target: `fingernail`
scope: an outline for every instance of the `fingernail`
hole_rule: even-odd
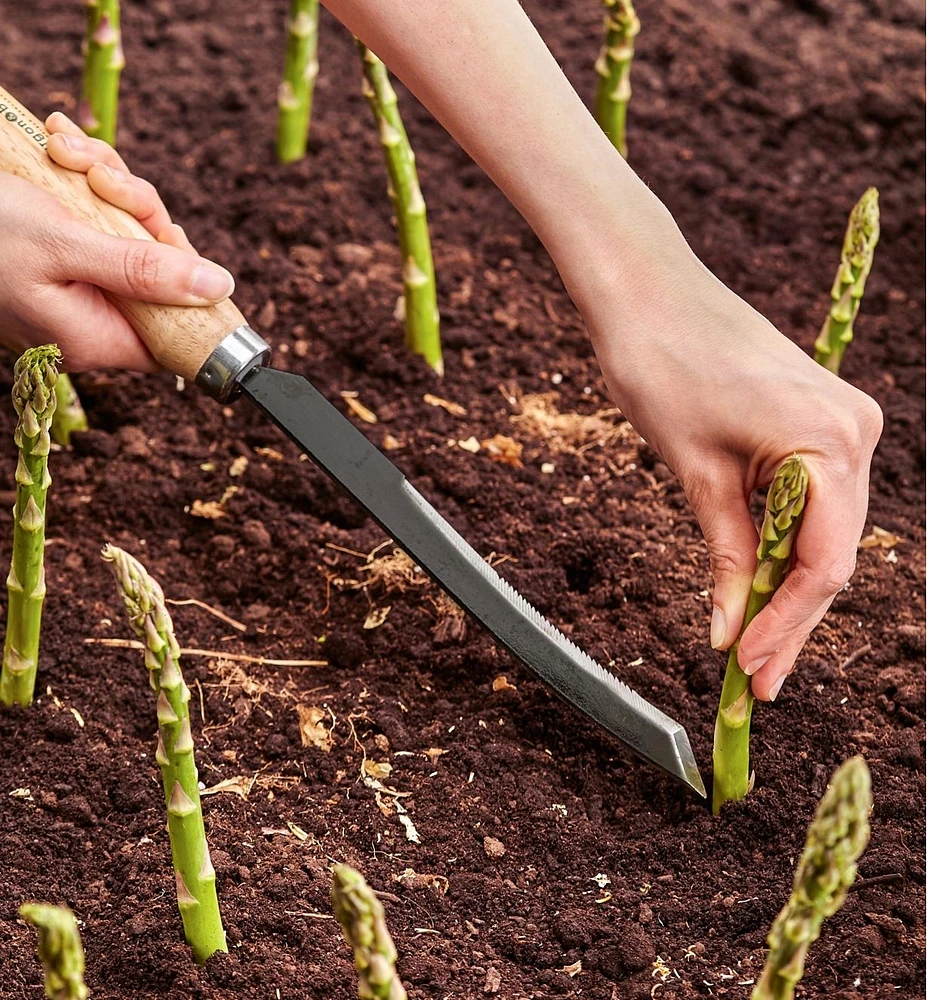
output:
[[[745,665],[741,666],[746,675],[751,676],[758,672],[768,661],[771,657],[772,654],[759,657]]]
[[[59,133],[63,141],[67,148],[73,151],[83,151],[87,149],[87,142],[83,137],[70,135],[66,135]]]
[[[96,162],[92,166],[100,167],[114,180],[122,182],[127,179],[128,175],[125,171],[115,168],[101,162]]]
[[[199,265],[194,271],[190,286],[190,292],[194,296],[210,302],[218,302],[230,296],[234,289],[234,279],[228,271],[218,265],[210,264]]]
[[[726,619],[723,611],[719,606],[714,606],[712,612],[710,628],[710,643],[711,647],[717,650],[723,647],[726,636]]]
[[[77,127],[75,122],[65,113],[59,110],[57,110],[50,115],[49,118],[59,117],[69,124]]]
[[[783,675],[774,683],[770,690],[770,696],[769,698],[770,702],[775,701],[781,689],[786,678],[786,675]]]

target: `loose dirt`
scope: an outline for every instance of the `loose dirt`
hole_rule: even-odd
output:
[[[857,573],[811,641],[777,704],[755,711],[756,792],[715,820],[688,791],[634,759],[559,701],[428,586],[352,585],[383,533],[245,405],[224,410],[172,378],[93,373],[76,378],[94,429],[54,459],[40,700],[30,713],[0,713],[0,998],[40,997],[33,931],[15,919],[22,900],[66,901],[80,917],[94,997],[112,999],[352,997],[352,963],[330,915],[328,866],[336,859],[358,866],[382,895],[411,997],[746,998],[763,962],[765,932],[785,899],[807,822],[834,766],[856,752],[867,756],[874,778],[873,832],[856,887],[811,952],[802,997],[923,997],[924,830],[923,681],[923,11],[913,3],[807,0],[642,3],[629,137],[632,163],[669,206],[705,263],[807,349],[823,316],[848,209],[869,183],[882,190],[883,236],[844,374],[883,405],[887,431],[875,459],[870,523],[901,537],[896,547],[861,550]],[[361,93],[352,39],[325,15],[309,160],[289,168],[273,164],[275,83],[283,47],[284,3],[141,0],[126,5],[121,148],[133,168],[154,181],[196,244],[236,272],[242,309],[275,343],[277,364],[308,375],[340,406],[346,391],[378,417],[376,425],[352,417],[525,596],[630,684],[684,722],[706,772],[723,659],[708,648],[709,570],[697,524],[671,472],[629,430],[606,444],[565,450],[516,421],[507,396],[552,393],[556,412],[590,417],[610,407],[580,322],[540,244],[481,173],[405,91],[399,90],[432,219],[446,350],[443,382],[404,354],[393,311],[401,286],[378,145]],[[247,626],[243,632],[192,604],[173,609],[182,645],[217,652],[187,657],[207,820],[231,950],[201,971],[192,966],[176,912],[154,745],[154,708],[139,653],[85,641],[130,635],[98,549],[109,540],[140,556],[174,599],[197,598]],[[0,23],[4,84],[37,112],[73,108],[83,18],[75,3],[18,4]],[[596,1],[532,0],[527,7],[576,86],[591,98],[601,15]],[[0,407],[6,504],[13,488],[12,407]],[[322,668],[222,662],[221,653],[329,662]],[[501,434],[523,446],[515,463],[471,446]],[[464,413],[424,402],[426,393],[459,405]],[[9,558],[9,531],[0,531],[0,562]]]

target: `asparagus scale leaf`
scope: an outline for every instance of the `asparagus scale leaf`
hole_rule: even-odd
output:
[[[88,427],[87,417],[73,383],[66,373],[60,371],[55,388],[57,403],[51,426],[51,436],[53,441],[63,447],[69,447],[72,433],[86,431]]]
[[[630,75],[634,54],[634,41],[640,30],[640,23],[631,0],[603,0],[606,8],[605,23],[605,39],[595,66],[599,79],[595,104],[595,116],[600,126],[623,157],[627,158],[626,126],[627,110],[631,95]]]
[[[834,774],[809,828],[805,847],[795,873],[792,894],[775,921],[768,937],[769,953],[762,975],[752,993],[752,1000],[791,1000],[796,986],[803,974],[808,948],[818,938],[823,921],[839,910],[856,876],[856,862],[868,843],[870,831],[868,819],[872,804],[870,774],[864,758],[857,756],[846,761]]]
[[[83,48],[85,62],[78,122],[87,134],[115,145],[120,74],[125,64],[121,41],[119,0],[86,0],[87,14],[87,30]]]
[[[402,260],[402,273],[407,347],[422,357],[440,376],[443,368],[435,277],[425,203],[419,184],[414,155],[398,107],[398,102],[385,65],[373,52],[358,42],[363,69],[363,92],[375,117],[388,175],[388,193],[393,205]]]
[[[61,354],[55,345],[46,345],[27,350],[15,364],[12,399],[19,418],[13,435],[18,449],[12,559],[7,582],[8,599],[7,624],[0,675],[0,702],[6,706],[31,704],[36,681],[42,614],[46,590],[44,556],[47,491],[51,481],[47,465],[51,442],[50,430],[57,403],[55,391]]]
[[[319,0],[292,0],[287,25],[287,42],[282,82],[278,89],[278,122],[277,151],[279,162],[286,163],[297,161],[305,156],[309,133],[314,87],[319,68],[317,58],[319,11]]]
[[[38,903],[26,903],[19,908],[20,917],[38,929],[38,954],[44,970],[45,982],[45,995],[48,1000],[86,1000],[89,994],[83,978],[85,964],[84,954],[76,919],[71,910],[65,907]]]
[[[769,488],[757,557],[757,563],[741,633],[769,602],[791,569],[795,538],[799,529],[805,505],[808,483],[807,469],[797,453],[783,462]],[[723,684],[714,737],[713,813],[717,814],[724,803],[744,799],[751,787],[749,749],[750,724],[754,700],[750,686],[750,679],[741,669],[738,658],[739,639],[731,648]]]
[[[871,270],[880,233],[879,195],[876,187],[869,187],[851,211],[842,249],[840,264],[831,291],[831,306],[815,345],[815,360],[837,375],[847,346],[853,340],[853,326],[859,310],[867,279]]]
[[[180,651],[161,588],[138,560],[116,546],[107,545],[101,555],[111,565],[132,628],[145,645],[145,660],[151,686],[157,697],[158,740],[155,758],[161,768],[167,812],[167,823],[175,875],[177,899],[186,938],[198,963],[202,964],[216,951],[228,951],[217,899],[216,877],[206,840],[189,712],[190,692],[180,671]]]
[[[395,970],[397,952],[386,925],[382,904],[359,872],[347,865],[336,864],[333,871],[332,903],[347,944],[353,948],[358,976],[358,995],[361,1000],[406,1000],[407,995]]]

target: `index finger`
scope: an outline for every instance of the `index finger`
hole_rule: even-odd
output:
[[[128,171],[126,164],[117,151],[105,141],[88,137],[81,128],[61,112],[55,112],[47,117],[45,124],[48,131],[48,151],[50,156],[61,165],[75,171],[86,172],[93,163],[103,163],[113,168]]]

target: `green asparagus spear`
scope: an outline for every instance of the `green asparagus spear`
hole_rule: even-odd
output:
[[[125,64],[121,41],[119,0],[87,0],[87,31],[83,48],[85,63],[78,122],[87,134],[115,145],[120,72]]]
[[[607,10],[605,18],[605,40],[595,67],[599,78],[595,107],[596,120],[623,157],[627,158],[626,129],[627,108],[631,95],[630,74],[634,53],[634,40],[640,31],[640,23],[631,0],[602,0]]]
[[[337,864],[333,870],[332,900],[334,911],[348,945],[353,948],[358,976],[358,995],[361,1000],[406,1000],[407,995],[395,970],[397,953],[386,924],[382,905],[360,873],[347,865]]]
[[[317,51],[319,10],[319,0],[292,0],[287,25],[287,42],[283,78],[278,90],[279,117],[278,122],[277,151],[280,162],[289,163],[305,157],[309,131],[314,87],[318,71]]]
[[[12,560],[7,582],[8,598],[7,625],[0,676],[0,702],[6,706],[31,704],[36,680],[43,604],[46,592],[44,562],[46,498],[51,479],[47,467],[50,444],[50,428],[56,406],[55,388],[58,377],[57,365],[62,356],[55,345],[27,349],[14,366],[13,404],[19,416],[14,435],[19,454],[15,475],[16,488]]]
[[[397,225],[399,246],[403,263],[402,269],[407,347],[420,356],[440,375],[443,369],[435,279],[425,203],[419,185],[414,156],[399,112],[397,98],[385,66],[375,54],[358,41],[364,73],[363,92],[373,112],[384,154],[388,175],[388,193],[392,202]]]
[[[807,471],[800,456],[794,454],[780,466],[768,492],[760,542],[757,551],[757,565],[747,606],[741,633],[769,602],[791,569],[794,544],[804,508],[808,483]],[[748,676],[741,670],[738,659],[739,639],[731,648],[723,684],[714,737],[713,812],[717,815],[724,802],[742,800],[752,788],[749,755],[750,722],[754,700]]]
[[[869,187],[851,211],[842,249],[841,259],[831,291],[831,306],[815,345],[815,360],[837,375],[846,347],[853,338],[853,324],[858,313],[866,282],[873,264],[874,252],[880,236],[879,197],[876,187]]]
[[[856,862],[868,843],[870,831],[868,817],[872,806],[869,771],[863,757],[857,756],[846,761],[834,774],[809,828],[805,847],[795,874],[792,894],[775,921],[767,939],[770,951],[761,978],[754,988],[751,1000],[791,1000],[796,985],[803,975],[805,959],[810,945],[818,938],[823,920],[839,911],[856,876]]]
[[[51,432],[52,440],[63,447],[69,447],[72,433],[76,431],[86,431],[88,427],[87,417],[71,380],[66,373],[60,371],[55,388],[55,393],[57,401],[56,409],[52,419]]]
[[[74,914],[67,907],[36,903],[26,903],[19,908],[20,917],[38,929],[38,953],[45,973],[45,995],[48,1000],[86,1000],[88,992],[83,980],[84,966],[84,954],[79,932]]]
[[[145,646],[145,661],[151,685],[157,696],[158,741],[155,759],[161,767],[178,903],[186,937],[197,962],[202,964],[217,951],[227,951],[216,891],[216,875],[211,862],[204,827],[188,704],[191,695],[179,669],[180,652],[161,588],[138,561],[120,548],[108,544],[101,555],[110,563],[125,604],[130,624]]]

